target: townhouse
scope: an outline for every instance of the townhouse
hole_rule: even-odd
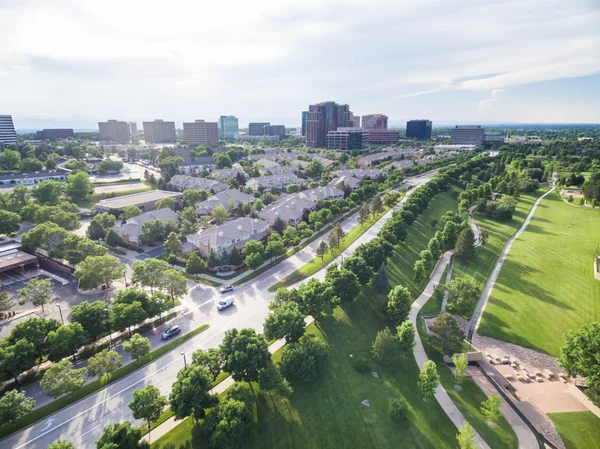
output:
[[[223,191],[229,188],[229,186],[216,180],[185,175],[174,175],[168,183],[183,190],[191,189],[204,190],[216,193]]]
[[[220,205],[222,206],[231,213],[238,208],[241,204],[254,202],[257,199],[252,195],[247,194],[235,189],[228,189],[221,192],[219,192],[203,201],[198,204],[196,210],[198,214],[203,215],[211,214],[214,208]]]
[[[114,226],[113,230],[122,237],[125,243],[132,246],[140,246],[142,242],[142,230],[143,224],[149,221],[158,220],[162,222],[172,221],[177,222],[178,218],[176,213],[171,208],[164,208],[144,213],[138,216],[126,220],[124,224]]]

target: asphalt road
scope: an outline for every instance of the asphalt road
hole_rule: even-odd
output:
[[[262,325],[269,311],[267,306],[275,294],[268,292],[269,287],[291,273],[314,257],[318,239],[301,251],[234,291],[235,305],[222,312],[216,311],[216,302],[222,297],[215,288],[200,284],[193,288],[182,301],[190,311],[172,322],[181,326],[184,333],[207,323],[210,328],[149,365],[39,422],[1,441],[0,447],[17,449],[21,448],[44,449],[59,438],[69,440],[78,448],[92,449],[104,426],[118,421],[129,420],[141,424],[132,417],[128,405],[133,390],[152,384],[161,390],[161,394],[168,394],[179,370],[185,365],[180,352],[185,352],[189,361],[192,351],[199,348],[206,349],[220,345],[226,331],[233,328],[251,328],[262,332]],[[346,257],[359,245],[375,237],[385,220],[391,216],[391,211],[385,215],[344,252]],[[433,178],[434,172],[409,179],[410,184],[422,184]],[[356,214],[341,224],[346,232],[358,225]],[[321,270],[313,276],[323,278],[325,270]]]

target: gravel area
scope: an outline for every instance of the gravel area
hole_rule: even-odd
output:
[[[566,449],[564,444],[553,423],[551,422],[543,423],[535,426],[539,433],[542,435],[551,443],[556,447],[560,449]]]

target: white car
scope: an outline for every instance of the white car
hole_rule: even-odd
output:
[[[220,290],[219,290],[221,294],[228,292],[233,291],[233,285],[225,285],[221,286]]]
[[[225,309],[233,305],[234,303],[234,298],[232,297],[222,300],[220,300],[217,305],[217,309],[220,311]]]

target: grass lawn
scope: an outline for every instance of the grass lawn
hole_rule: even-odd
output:
[[[535,349],[556,356],[562,346],[564,333],[600,319],[600,282],[593,278],[593,260],[600,238],[600,211],[572,207],[562,201],[558,193],[554,192],[540,202],[535,214],[525,232],[514,242],[501,271],[485,311],[479,331],[482,334]],[[575,225],[567,227],[572,220]]]
[[[483,214],[475,213],[474,217],[476,222],[482,231],[487,231],[488,235],[486,243],[475,250],[475,257],[467,261],[459,257],[454,257],[453,266],[452,279],[465,278],[471,279],[479,285],[479,290],[482,291],[507,241],[518,229],[523,223],[533,204],[538,197],[547,190],[544,188],[531,193],[524,194],[520,196],[512,221],[500,221],[489,218]],[[477,303],[473,303],[473,309],[465,317],[470,318]]]
[[[200,333],[208,329],[209,325],[203,325],[162,346],[158,349],[141,358],[138,363],[133,362],[120,368],[111,374],[110,381],[106,376],[101,379],[96,380],[85,385],[68,396],[64,396],[49,403],[20,418],[12,424],[6,424],[0,427],[0,439],[5,437],[30,425],[87,396],[128,375],[165,354]]]
[[[568,413],[552,413],[548,414],[554,423],[567,449],[597,449],[600,441],[600,419],[595,416],[592,412],[570,412]]]

